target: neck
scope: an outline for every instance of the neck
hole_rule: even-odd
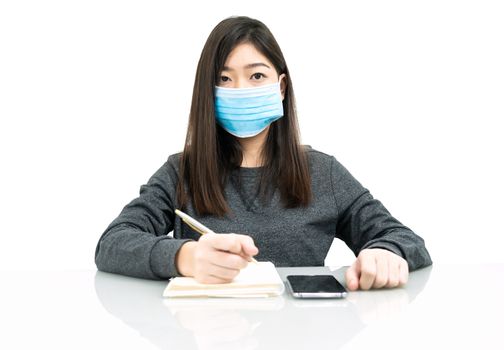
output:
[[[262,166],[261,152],[265,143],[267,135],[269,130],[269,125],[267,128],[257,135],[252,137],[246,138],[240,138],[239,141],[241,145],[243,157],[241,167],[258,167]]]

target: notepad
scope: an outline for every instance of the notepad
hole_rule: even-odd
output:
[[[163,297],[222,297],[251,298],[275,296],[281,295],[284,291],[285,287],[273,263],[269,262],[259,262],[257,263],[249,263],[248,266],[241,270],[234,280],[229,283],[219,284],[206,284],[198,283],[193,277],[177,277],[172,279],[168,284],[163,293]]]

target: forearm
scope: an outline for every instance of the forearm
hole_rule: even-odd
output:
[[[379,200],[373,198],[369,192],[365,192],[354,201],[345,214],[343,220],[340,222],[339,229],[341,236],[357,256],[361,250],[368,248],[381,248],[389,250],[404,258],[408,263],[410,271],[432,264],[430,256],[425,246],[424,240],[392,216]]]
[[[407,228],[397,229],[386,232],[378,238],[372,240],[365,244],[361,249],[372,248],[382,248],[393,252],[402,257],[407,261],[409,270],[412,271],[432,264],[431,258],[425,246],[423,239]]]
[[[173,239],[165,235],[161,236],[156,236],[129,225],[123,224],[111,228],[106,231],[101,238],[98,244],[95,255],[95,262],[99,270],[136,277],[152,279],[166,279],[178,275],[175,265],[175,258],[180,246],[188,240],[183,240]]]

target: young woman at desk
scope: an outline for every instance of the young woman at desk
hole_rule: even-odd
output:
[[[199,282],[220,283],[232,280],[252,257],[273,262],[277,266],[322,266],[334,237],[342,239],[358,257],[345,274],[349,290],[402,286],[407,282],[408,272],[432,263],[422,239],[392,216],[334,157],[300,144],[292,82],[281,50],[272,34],[262,22],[246,17],[233,17],[224,20],[215,27],[206,41],[197,69],[184,151],[171,156],[140,190],[140,196],[129,203],[103,233],[96,248],[95,261],[100,270],[145,278],[164,279],[179,275],[194,276]],[[175,215],[178,208],[218,234],[200,235]],[[173,237],[166,235],[173,230]]]

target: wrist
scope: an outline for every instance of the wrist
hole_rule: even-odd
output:
[[[194,276],[194,252],[197,244],[198,243],[194,241],[190,241],[183,244],[180,248],[177,255],[175,262],[176,268],[180,275],[185,276]]]

